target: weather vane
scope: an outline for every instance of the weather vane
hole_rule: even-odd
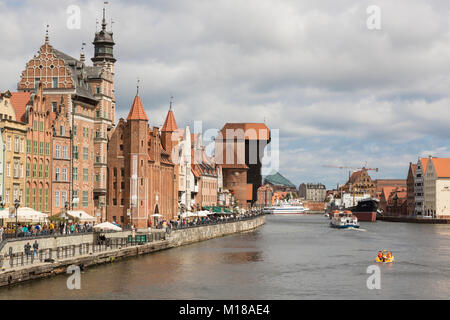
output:
[[[139,86],[140,80],[138,76],[137,78],[137,94],[136,95],[140,94],[139,93]]]

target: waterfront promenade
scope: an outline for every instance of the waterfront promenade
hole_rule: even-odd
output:
[[[265,214],[250,214],[243,217],[219,220],[205,224],[189,225],[168,229],[152,229],[135,233],[133,237],[133,231],[107,232],[91,232],[62,236],[52,236],[42,237],[38,239],[40,247],[39,254],[36,258],[32,250],[30,255],[25,254],[23,247],[28,243],[33,244],[36,239],[18,239],[3,241],[0,251],[0,287],[34,279],[46,277],[66,272],[67,268],[72,265],[76,265],[83,269],[92,265],[112,262],[124,258],[162,250],[223,236],[255,229],[265,223]]]

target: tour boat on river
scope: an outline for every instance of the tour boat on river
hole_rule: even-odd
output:
[[[332,216],[330,224],[331,227],[336,228],[342,229],[345,228],[359,228],[359,225],[357,217],[350,211],[333,211]]]

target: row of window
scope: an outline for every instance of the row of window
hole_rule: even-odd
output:
[[[25,196],[25,206],[27,207],[31,207],[39,211],[49,211],[48,200],[49,193],[49,189],[37,188],[32,188],[32,195],[30,200],[30,194],[29,189],[26,189]]]
[[[14,152],[17,153],[23,153],[24,151],[24,139],[19,137],[20,136],[14,136]],[[8,135],[6,138],[6,150],[8,151],[12,151],[12,136]]]
[[[5,206],[8,206],[14,202],[14,200],[18,199],[21,201],[23,193],[23,190],[18,188],[19,187],[14,187],[13,190],[13,196],[14,197],[10,198],[10,189],[5,189],[5,193],[4,202]],[[0,186],[1,188],[1,184]]]
[[[52,88],[58,88],[58,77],[52,77]],[[38,87],[38,86],[40,82],[41,81],[39,77],[36,77],[34,81],[35,90],[37,91]]]
[[[18,160],[15,160],[13,164],[13,178],[23,178],[23,164],[18,162]],[[6,177],[11,177],[11,163],[7,161],[5,171]],[[0,161],[0,169],[2,165],[2,164]]]
[[[31,188],[31,200],[29,190],[26,191],[25,202],[25,206],[34,208],[40,211],[48,211],[48,202],[49,190],[40,188]],[[68,191],[54,191],[54,208],[63,208],[68,200]],[[82,195],[81,204],[83,208],[87,208],[89,205],[89,191],[82,191]],[[21,201],[22,197],[22,190],[14,190],[14,194],[13,198]],[[9,188],[5,192],[5,202],[9,204]],[[73,199],[78,198],[78,191],[74,189],[73,194]],[[78,207],[78,203],[73,203],[74,208]],[[90,194],[93,196],[93,193]]]
[[[61,208],[65,207],[66,203],[67,201],[68,203],[68,192],[66,191],[60,191],[56,190],[55,192],[54,199],[54,207],[57,208]],[[83,208],[87,208],[89,205],[89,191],[82,191],[82,196],[81,203]],[[79,198],[78,197],[78,190],[74,190],[73,193],[73,199]],[[78,203],[74,202],[72,207],[76,208],[78,207]]]
[[[45,142],[39,142],[39,145],[37,141],[35,141],[27,140],[27,144],[26,149],[27,154],[31,154],[31,153],[35,154],[44,155],[44,154],[48,156],[50,155],[50,144],[49,142],[43,143]],[[34,150],[33,151],[33,152],[30,151]]]

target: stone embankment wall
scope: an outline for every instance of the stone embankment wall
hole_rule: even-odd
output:
[[[251,220],[247,220],[221,224],[192,228],[181,230],[172,231],[169,236],[168,239],[170,246],[173,247],[184,245],[197,242],[211,239],[228,235],[246,231],[254,230],[264,224],[266,220],[266,216],[260,216]]]
[[[450,224],[450,219],[445,219],[425,218],[421,218],[405,217],[385,216],[377,216],[376,220],[392,222],[401,222],[412,223],[433,224]]]
[[[130,247],[122,247],[99,252],[92,252],[79,256],[58,260],[52,263],[51,262],[19,267],[9,270],[0,272],[0,286],[6,286],[30,280],[48,277],[66,272],[68,267],[72,265],[76,265],[83,269],[90,266],[116,261],[120,259],[167,249],[224,236],[253,230],[265,224],[266,218],[264,215],[247,220],[198,227],[172,231],[164,240],[137,245]],[[55,249],[59,246],[76,245],[93,242],[94,238],[94,234],[85,234],[85,235],[39,238],[40,249]],[[23,251],[23,247],[28,240],[19,240],[6,243],[1,252],[3,254],[9,252],[9,247],[13,246],[16,250],[13,252],[19,252]],[[121,238],[126,237],[131,233],[128,231],[124,232],[110,233],[105,235],[110,238],[114,237]]]

